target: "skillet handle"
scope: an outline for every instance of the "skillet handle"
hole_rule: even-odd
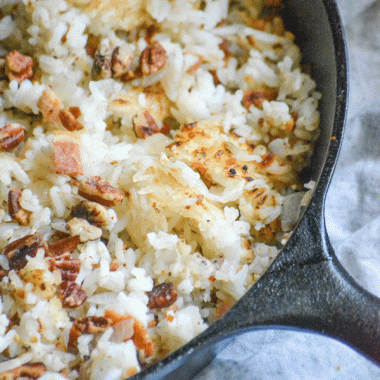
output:
[[[323,214],[323,205],[308,209],[294,234],[278,258],[250,291],[219,321],[217,329],[226,333],[230,331],[251,328],[255,326],[276,325],[297,327],[311,330],[325,334],[347,343],[380,365],[380,300],[360,287],[348,274],[337,260],[327,236]]]

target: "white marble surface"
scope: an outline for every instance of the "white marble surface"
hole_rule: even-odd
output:
[[[375,295],[380,296],[380,0],[337,0],[345,27],[348,46],[350,69],[350,93],[346,129],[341,153],[331,186],[328,193],[326,205],[326,220],[329,236],[338,257],[349,272],[360,284]],[[313,380],[373,380],[380,379],[380,367],[372,363],[344,344],[320,335],[290,331],[271,330],[251,332],[234,339],[211,364],[195,377],[196,380],[230,379],[249,380]]]

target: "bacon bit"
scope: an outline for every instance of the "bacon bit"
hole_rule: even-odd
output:
[[[197,195],[197,199],[196,203],[197,205],[201,205],[203,201],[204,197],[204,195],[200,194],[201,195]]]
[[[54,131],[53,145],[54,149],[54,153],[55,169],[57,174],[66,174],[70,176],[83,175],[83,169],[81,161],[80,152],[80,136],[79,136],[73,132]]]
[[[32,380],[37,379],[46,373],[46,368],[44,364],[40,363],[28,363],[23,365],[1,373],[0,376],[0,380],[16,380],[23,379]]]
[[[127,371],[126,376],[129,377],[134,375],[138,373],[138,371],[136,367],[130,367]]]
[[[249,90],[244,92],[244,94],[242,102],[243,106],[249,109],[250,106],[253,105],[258,108],[262,109],[262,105],[265,100],[270,101],[276,100],[278,96],[278,92],[276,90],[272,91],[262,90]]]
[[[67,308],[74,308],[78,307],[84,303],[87,299],[87,294],[80,285],[74,282],[70,281],[64,281],[60,287],[61,289],[58,296],[62,303],[62,307]]]
[[[206,168],[201,164],[203,163],[195,162],[193,163],[192,163],[191,167],[194,169],[198,170],[198,172],[202,175],[203,175],[207,172],[207,168]]]
[[[157,32],[157,28],[155,24],[151,24],[151,25],[147,27],[146,32],[145,40],[148,45],[151,44],[154,36]]]
[[[149,339],[147,331],[144,326],[140,321],[134,320],[133,329],[134,327],[134,333],[131,339],[132,339],[138,349],[144,351],[145,357],[149,357],[153,354],[155,350],[153,341]]]
[[[161,69],[165,65],[167,58],[166,51],[159,42],[155,42],[151,45],[148,45],[143,51],[140,58],[141,71],[143,75],[149,75],[155,73]]]
[[[120,264],[116,262],[112,262],[109,267],[109,270],[112,272],[117,271],[120,266]]]
[[[229,300],[224,301],[226,302],[220,302],[217,306],[216,312],[215,314],[215,318],[218,319],[231,309],[231,308],[233,305],[231,301]]]
[[[170,134],[171,128],[170,123],[167,122],[163,122],[162,128],[160,129],[160,133],[161,133],[167,136]]]
[[[138,138],[145,139],[150,136],[152,135],[160,132],[160,129],[154,119],[149,112],[145,110],[143,113],[139,113],[135,116],[132,118],[133,130]]]
[[[63,126],[69,131],[75,131],[83,129],[84,127],[80,122],[76,120],[78,118],[69,110],[64,109],[59,111],[59,118]],[[80,111],[78,107],[74,107],[79,110],[79,114],[81,112]]]
[[[52,90],[46,88],[43,92],[39,100],[38,101],[37,105],[40,110],[42,115],[45,122],[50,123],[54,126],[59,125],[59,111],[62,105],[60,100]]]
[[[11,218],[17,221],[20,225],[24,226],[28,225],[31,212],[23,209],[20,204],[20,199],[22,195],[22,191],[18,188],[14,188],[9,191],[8,196],[8,211]]]
[[[8,260],[9,260],[11,269],[21,270],[27,263],[26,256],[35,257],[38,249],[42,248],[47,250],[47,245],[40,234],[37,233],[33,235],[28,235],[13,242],[7,245],[4,249],[3,254],[7,256]]]
[[[10,81],[15,80],[19,83],[23,81],[32,77],[33,75],[32,66],[33,68],[33,61],[31,57],[22,54],[16,50],[14,50],[6,56],[5,61],[5,72],[8,77]]]
[[[149,301],[147,305],[149,309],[159,309],[170,306],[177,300],[177,292],[172,282],[168,283],[164,283],[157,285],[153,287],[152,291],[148,292]]]
[[[85,47],[86,53],[88,55],[92,58],[94,58],[98,47],[100,42],[99,37],[92,34],[89,34],[88,36],[87,43]]]
[[[276,157],[277,157],[275,153],[267,153],[262,156],[261,166],[265,168],[266,167],[270,166],[276,159]]]
[[[80,241],[78,236],[70,236],[65,238],[64,238],[54,242],[48,244],[48,250],[49,256],[56,256],[54,257],[65,255],[63,254],[68,253],[70,254],[74,252],[78,245],[79,245]]]
[[[213,78],[214,85],[216,86],[221,83],[217,75],[217,71],[215,70],[209,70],[209,71]]]
[[[133,319],[133,318],[130,314],[122,315],[111,309],[107,309],[106,311],[105,309],[105,318],[110,321],[110,325],[112,326],[125,320]]]
[[[223,51],[225,55],[224,60],[227,64],[228,61],[233,55],[229,49],[229,48],[228,44],[226,40],[223,40],[223,42],[219,44],[219,48]]]
[[[187,70],[188,73],[192,75],[193,74],[195,73],[205,60],[203,56],[202,55],[198,55],[198,61]]]
[[[78,189],[78,194],[83,197],[90,201],[99,203],[106,207],[110,207],[115,206],[121,203],[123,199],[123,193],[118,189],[109,184],[106,180],[99,176],[92,176],[92,177],[84,179],[80,182]]]
[[[213,283],[213,282],[217,281],[216,280],[215,276],[210,276],[208,279],[209,281]]]

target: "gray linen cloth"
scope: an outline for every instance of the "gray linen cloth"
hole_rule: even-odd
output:
[[[327,228],[331,242],[340,261],[357,282],[374,294],[380,297],[380,0],[337,0],[345,27],[348,48],[350,68],[350,93],[346,129],[340,158],[328,193],[326,205],[326,218]],[[380,367],[366,359],[349,347],[335,340],[316,334],[277,330],[250,332],[235,338],[217,357],[212,363],[193,379],[199,380],[228,379],[253,380],[312,380],[373,380],[380,379]]]

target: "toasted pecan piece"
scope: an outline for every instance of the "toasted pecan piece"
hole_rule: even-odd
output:
[[[77,119],[80,115],[80,111],[78,107],[71,107],[67,110],[68,109],[63,109],[59,111],[59,118],[63,126],[69,131],[75,131],[83,129],[84,127]],[[77,109],[79,111],[79,115],[77,111]]]
[[[79,245],[80,241],[78,236],[69,236],[64,238],[48,244],[48,250],[49,256],[60,256],[66,253],[73,253],[77,247]]]
[[[50,271],[54,271],[55,269],[59,269],[61,273],[62,282],[63,281],[75,281],[75,280],[78,275],[80,271],[81,265],[81,261],[78,259],[62,258],[64,259],[58,258],[57,259],[53,259],[50,261],[49,268]]]
[[[177,300],[177,292],[172,282],[168,283],[164,283],[157,285],[153,287],[152,291],[148,292],[149,301],[147,305],[149,309],[159,309],[170,306]]]
[[[82,243],[89,241],[93,241],[99,239],[102,235],[102,230],[99,228],[90,224],[87,220],[79,218],[73,218],[66,224],[72,236],[78,236]]]
[[[78,188],[78,194],[90,201],[96,202],[102,205],[109,207],[117,205],[121,203],[123,199],[123,193],[118,189],[109,184],[106,180],[99,176],[92,176],[81,181]]]
[[[112,53],[108,46],[101,44],[95,53],[91,74],[92,74],[93,79],[98,80],[106,79],[111,78],[112,74],[112,65],[111,61],[112,57]]]
[[[74,132],[59,131],[55,131],[54,134],[55,135],[53,140],[54,154],[55,169],[57,174],[66,174],[72,176],[83,175],[83,170],[80,153],[80,137]]]
[[[112,74],[113,78],[118,78],[128,71],[133,61],[134,57],[133,55],[126,46],[119,46],[114,49],[114,50],[112,54],[111,62],[112,68]]]
[[[84,334],[92,334],[101,333],[105,331],[111,324],[110,320],[104,317],[91,316],[87,317],[82,317],[75,320],[71,329],[69,335],[68,347],[70,351],[75,351],[78,338]]]
[[[152,116],[151,115],[146,109],[144,112],[138,114],[132,118],[133,130],[138,138],[145,139],[150,136],[152,135],[160,132],[160,128],[159,127]]]
[[[5,151],[10,151],[17,147],[24,139],[24,128],[20,125],[13,123],[5,126],[0,129],[0,150]]]
[[[145,48],[141,54],[140,59],[141,71],[143,75],[149,75],[154,73],[160,70],[165,64],[167,59],[167,55],[165,50],[159,42],[154,42],[153,44],[149,45]]]
[[[3,254],[7,256],[10,264],[10,268],[18,270],[22,269],[27,263],[26,256],[35,257],[38,249],[42,248],[47,250],[47,245],[43,238],[40,234],[37,233],[33,235],[28,235],[22,238],[18,239],[11,243],[7,245],[4,249]]]
[[[30,380],[38,379],[40,377],[46,372],[46,368],[44,364],[40,363],[28,363],[23,365],[1,373],[0,376],[0,380],[17,380],[21,379]]]
[[[33,68],[33,60],[31,57],[23,55],[19,51],[15,50],[6,56],[5,61],[5,72],[8,77],[10,81],[15,80],[19,83],[23,81],[32,77],[33,75],[32,66]]]
[[[8,211],[11,218],[17,221],[20,225],[24,226],[28,225],[31,212],[22,208],[19,201],[22,195],[22,191],[18,188],[14,188],[9,191],[8,196]]]
[[[74,282],[70,281],[64,281],[59,288],[61,288],[58,297],[61,301],[64,308],[75,308],[81,306],[85,302],[87,298],[87,294],[80,285]]]
[[[103,206],[96,202],[93,202],[85,200],[82,201],[76,206],[72,209],[71,214],[72,217],[81,218],[86,220],[90,223],[98,227],[105,226],[109,224],[111,220],[108,213],[107,209]]]
[[[62,104],[60,100],[52,90],[46,88],[43,92],[39,100],[38,101],[37,105],[42,114],[44,122],[50,123],[55,126],[59,125],[59,114]]]

